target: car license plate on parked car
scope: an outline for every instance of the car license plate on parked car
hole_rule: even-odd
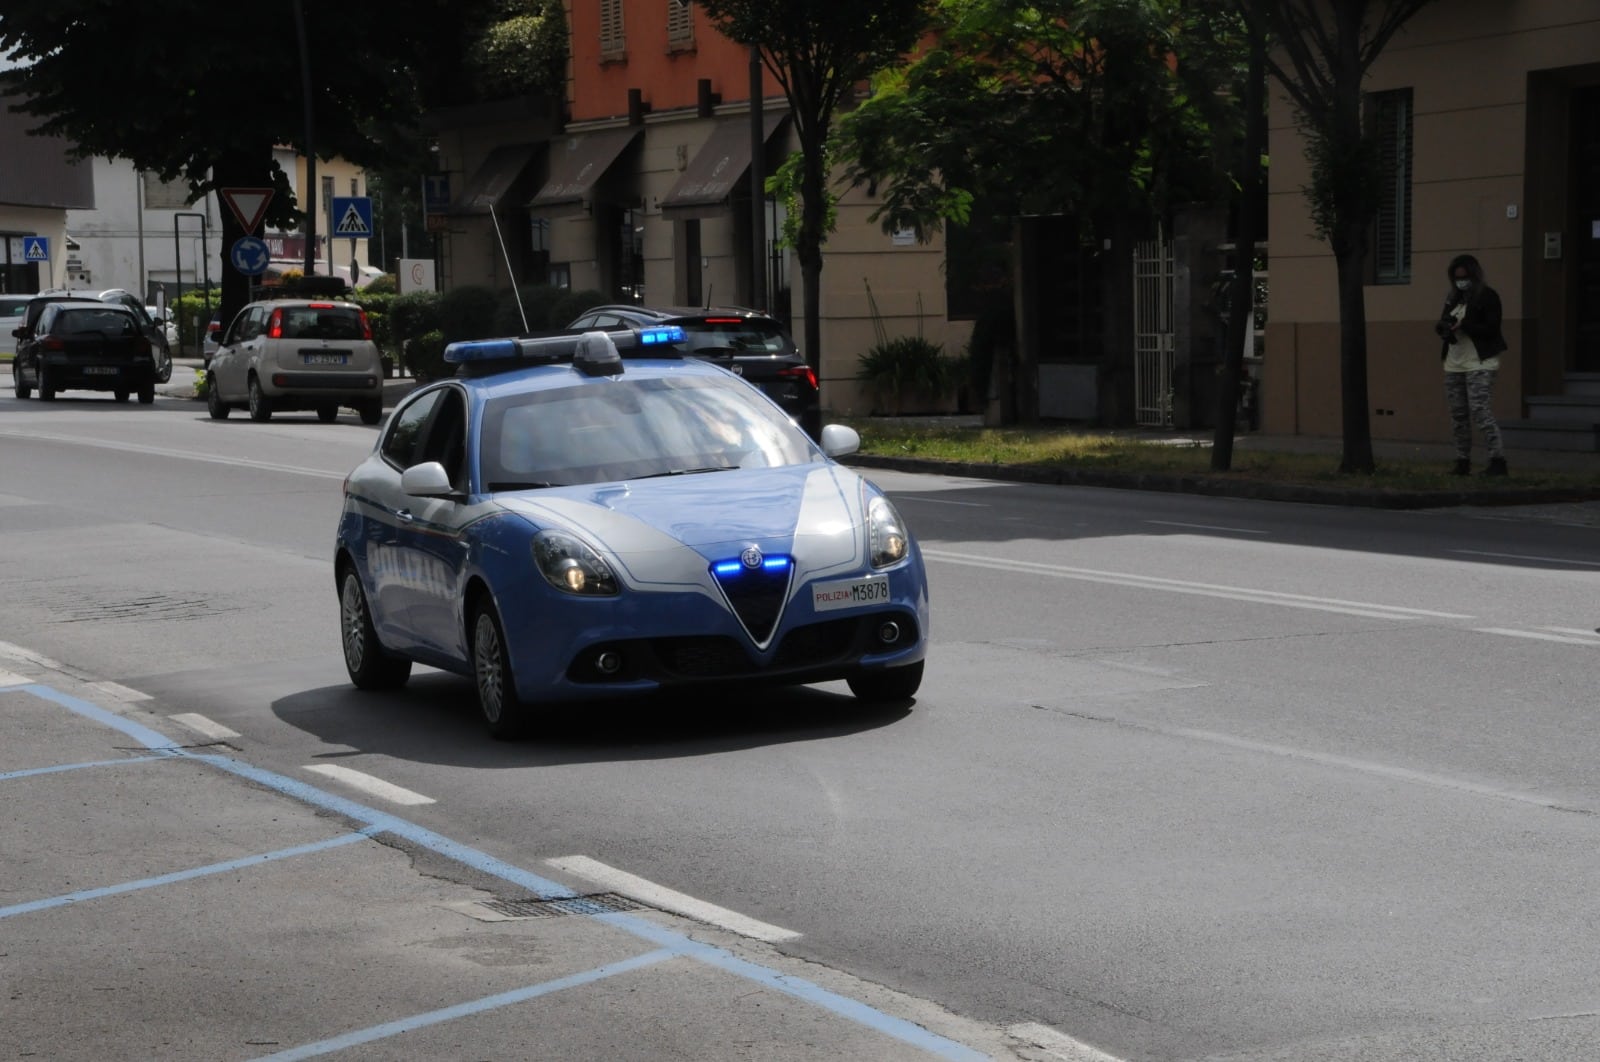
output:
[[[116,375],[120,370],[114,366],[86,366],[83,371],[87,375]]]
[[[330,364],[343,365],[347,363],[349,357],[344,354],[314,353],[303,354],[304,363],[309,365],[320,364]]]
[[[890,599],[889,581],[886,574],[868,577],[830,581],[815,584],[813,588],[813,603],[815,611],[827,611],[887,603]]]

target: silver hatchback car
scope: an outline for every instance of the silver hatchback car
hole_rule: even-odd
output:
[[[212,419],[225,419],[233,408],[246,408],[253,421],[268,421],[275,411],[314,410],[324,423],[335,420],[341,407],[355,408],[363,423],[377,424],[382,418],[382,362],[364,311],[352,303],[318,299],[282,299],[250,303],[232,321],[208,367],[207,406]]]

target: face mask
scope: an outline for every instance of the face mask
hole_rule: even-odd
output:
[[[1470,289],[1471,285],[1471,281],[1468,279],[1456,279],[1454,282],[1455,288],[1460,291],[1466,291]]]

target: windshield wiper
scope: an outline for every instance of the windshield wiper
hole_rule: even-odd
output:
[[[562,485],[544,481],[496,481],[489,483],[487,488],[490,493],[529,489],[548,488]]]
[[[674,469],[633,478],[642,479],[716,472],[733,470],[739,467],[734,465],[719,465],[677,469]]]

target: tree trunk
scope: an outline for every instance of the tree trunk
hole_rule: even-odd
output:
[[[1264,199],[1260,160],[1265,146],[1265,49],[1264,32],[1252,25],[1249,64],[1244,100],[1246,119],[1240,174],[1241,192],[1238,224],[1235,232],[1236,260],[1229,301],[1230,313],[1226,333],[1222,375],[1210,468],[1216,471],[1230,471],[1236,429],[1244,344],[1253,331],[1254,305],[1253,265],[1257,223]]]
[[[222,297],[220,319],[225,329],[250,299],[252,278],[238,272],[233,266],[229,252],[238,239],[255,233],[246,233],[232,211],[224,205],[220,211],[222,272],[221,277]],[[212,170],[217,188],[271,188],[270,169],[270,152],[259,158],[252,155],[237,154],[218,158]]]
[[[1364,250],[1357,241],[1346,241],[1344,252],[1337,256],[1339,303],[1343,450],[1338,472],[1353,474],[1371,474],[1375,469],[1370,428],[1368,389],[1367,345],[1364,297]]]

